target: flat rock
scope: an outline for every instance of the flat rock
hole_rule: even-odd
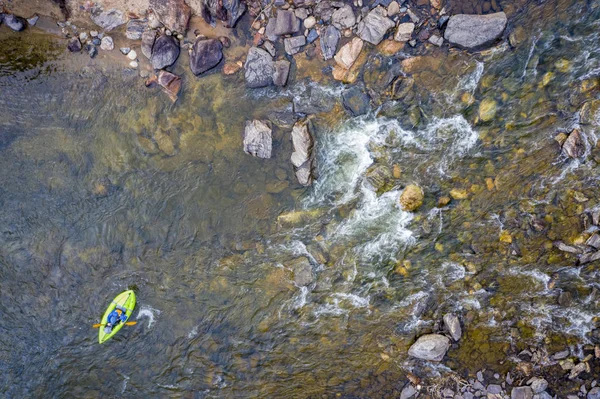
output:
[[[179,92],[181,88],[181,78],[178,76],[166,71],[161,70],[158,75],[158,83],[163,89],[167,94],[173,103],[177,100]]]
[[[340,49],[334,58],[338,65],[345,69],[350,69],[354,64],[360,54],[364,44],[363,40],[357,37],[354,37],[351,42],[347,43],[343,46]]]
[[[339,42],[341,35],[336,27],[329,25],[325,30],[321,32],[320,37],[321,52],[325,61],[333,58],[337,50],[337,46]]]
[[[146,58],[151,59],[152,55],[152,49],[156,40],[157,33],[156,29],[142,32],[141,41],[142,39],[141,48],[141,52]]]
[[[471,15],[461,14],[452,16],[448,21],[444,37],[452,44],[469,49],[474,49],[494,43],[502,35],[507,23],[507,18],[504,12],[484,15]]]
[[[180,50],[178,41],[173,36],[161,35],[155,42],[152,48],[151,62],[154,69],[162,69],[170,66],[174,64],[179,56]]]
[[[245,127],[243,141],[244,152],[259,158],[267,159],[271,157],[272,149],[272,130],[269,121],[254,120],[252,121],[247,121]]]
[[[363,87],[356,85],[344,91],[342,95],[343,105],[349,112],[352,116],[356,116],[363,115],[369,112],[371,108],[370,105],[370,97],[365,92]]]
[[[402,390],[400,394],[400,399],[407,399],[411,398],[418,392],[416,388],[410,383],[407,383]]]
[[[411,22],[405,22],[407,23],[402,23],[398,25],[395,36],[394,35],[394,40],[401,42],[406,42],[410,40],[414,31],[415,27],[415,24]]]
[[[307,121],[303,120],[304,121],[299,121],[294,124],[291,135],[293,147],[293,152],[291,158],[291,162],[294,167],[295,174],[300,184],[306,186],[312,185],[313,175],[312,177],[313,163],[314,159],[312,154],[314,143],[313,139],[309,131]]]
[[[186,32],[191,14],[191,10],[184,0],[150,0],[150,7],[158,17],[161,23],[168,29],[175,32],[183,34]]]
[[[253,47],[249,49],[245,65],[245,75],[246,85],[251,88],[256,88],[268,86],[273,84],[273,77],[275,70],[275,65],[272,56],[266,51],[257,47]]]
[[[289,10],[284,10],[278,9],[273,30],[273,34],[278,35],[283,35],[297,33],[300,29],[301,21],[296,16],[293,11]]]
[[[351,28],[356,24],[356,18],[354,12],[351,6],[345,3],[342,7],[334,11],[331,16],[331,24],[336,28],[340,30]]]
[[[217,66],[223,57],[222,49],[223,49],[222,43],[216,39],[204,39],[198,38],[192,48],[190,55],[190,68],[195,75],[199,75]]]
[[[360,38],[370,43],[375,45],[379,44],[389,29],[395,26],[394,22],[386,17],[386,11],[383,7],[379,6],[371,10],[367,15],[358,25],[358,29],[357,33]]]
[[[147,21],[140,19],[132,19],[128,21],[126,29],[126,37],[131,40],[141,40],[145,29],[147,25]]]
[[[286,85],[290,69],[290,62],[286,60],[280,60],[275,62],[274,67],[275,65],[275,70],[273,76],[273,81],[276,86],[282,87]]]
[[[92,10],[91,14],[91,18],[94,23],[99,26],[103,28],[103,30],[107,32],[112,30],[126,23],[126,17],[122,11],[116,9],[112,9],[105,11],[97,8]]]
[[[301,35],[297,36],[296,36],[289,38],[284,39],[284,47],[287,54],[292,55],[293,55],[299,52],[304,45],[306,45],[306,40],[305,36]]]
[[[424,360],[437,361],[441,361],[448,350],[450,346],[450,339],[440,334],[430,334],[419,337],[418,340],[409,348],[408,354],[413,357]]]
[[[445,326],[448,331],[452,337],[455,341],[459,341],[462,335],[462,332],[460,322],[457,316],[453,314],[449,313],[443,316],[443,321]]]

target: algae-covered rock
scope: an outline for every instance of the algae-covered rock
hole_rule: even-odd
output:
[[[600,109],[600,100],[591,100],[584,103],[579,112],[580,116],[580,124],[592,124],[597,123]]]
[[[580,133],[578,129],[574,129],[569,135],[563,143],[562,148],[564,154],[571,158],[575,159],[581,157],[585,154],[585,145]]]
[[[389,168],[385,165],[377,164],[369,168],[366,173],[366,180],[373,188],[378,194],[380,194],[391,189],[391,185],[393,181],[393,177],[391,172]]]
[[[306,257],[300,257],[289,262],[287,265],[289,267],[293,270],[294,276],[294,283],[300,287],[309,285],[313,280],[313,276],[312,267],[309,261]]]
[[[414,211],[418,209],[423,203],[424,194],[422,189],[418,185],[412,184],[406,187],[402,193],[399,200],[403,210],[408,211]]]
[[[326,213],[326,209],[322,208],[318,208],[316,209],[304,210],[300,210],[283,213],[278,216],[277,220],[279,225],[283,227],[302,227],[303,225],[311,223],[317,220]]]
[[[486,98],[481,101],[479,108],[479,117],[481,121],[486,122],[490,121],[495,118],[497,106],[496,101],[490,98]]]

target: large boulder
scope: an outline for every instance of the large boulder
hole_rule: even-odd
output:
[[[91,12],[91,18],[94,23],[102,28],[106,32],[110,31],[119,26],[125,24],[127,20],[126,17],[122,11],[116,9],[112,9],[105,11],[99,8],[94,8]]]
[[[293,152],[291,158],[291,162],[294,167],[295,174],[298,180],[301,185],[308,186],[312,184],[313,178],[312,172],[314,167],[314,161],[313,152],[314,142],[308,128],[308,123],[304,120],[295,123],[291,133],[293,148]]]
[[[11,30],[19,32],[25,30],[25,29],[27,25],[27,21],[24,19],[20,17],[16,16],[12,14],[4,14],[4,22]]]
[[[449,338],[439,334],[429,334],[419,337],[417,340],[409,349],[408,354],[413,357],[424,360],[435,361],[441,361],[448,350],[450,346],[450,340]]]
[[[275,71],[275,65],[272,56],[265,50],[255,47],[249,49],[245,65],[245,73],[246,85],[251,88],[256,88],[268,86],[273,84],[273,75]]]
[[[150,7],[158,17],[161,23],[170,30],[179,33],[184,34],[186,33],[191,14],[191,10],[184,0],[150,0]]]
[[[337,46],[339,42],[341,35],[336,27],[329,25],[325,30],[321,32],[320,39],[321,51],[324,59],[327,60],[333,58],[337,50]]]
[[[343,106],[347,109],[352,116],[357,116],[367,114],[370,110],[370,98],[368,94],[366,94],[363,87],[357,85],[353,86],[342,93]]]
[[[162,69],[170,66],[174,64],[179,56],[180,50],[178,41],[173,36],[161,35],[155,42],[152,48],[152,53],[151,62],[154,69]]]
[[[199,38],[194,44],[190,56],[190,68],[195,75],[199,75],[217,66],[223,57],[222,48],[223,48],[222,44],[219,40],[213,39],[206,40]]]
[[[243,147],[245,152],[256,157],[266,159],[271,157],[272,147],[272,130],[269,121],[254,120],[252,121],[247,121],[245,127],[243,141]]]
[[[386,11],[383,7],[379,6],[371,10],[367,15],[359,24],[357,33],[360,38],[370,43],[375,45],[379,44],[389,29],[395,26],[395,23],[386,16]]]
[[[351,6],[345,3],[342,7],[336,10],[332,13],[331,20],[332,25],[338,29],[343,30],[348,28],[352,28],[356,22],[356,18]]]
[[[452,44],[469,49],[473,49],[494,43],[502,34],[507,24],[507,18],[504,12],[484,15],[471,15],[461,14],[452,16],[448,21],[444,37]]]
[[[301,21],[296,17],[295,13],[291,10],[284,10],[278,9],[274,27],[273,28],[273,33],[276,35],[283,35],[297,33],[300,29]]]

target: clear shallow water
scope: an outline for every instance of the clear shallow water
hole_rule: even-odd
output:
[[[1,164],[0,257],[0,369],[5,397],[66,397],[237,397],[392,396],[400,391],[407,370],[433,375],[445,369],[408,360],[405,351],[416,335],[430,331],[446,311],[457,311],[465,323],[465,339],[450,351],[446,367],[464,372],[481,366],[496,367],[510,347],[549,340],[549,348],[587,343],[599,302],[591,288],[598,286],[597,266],[580,267],[547,244],[556,239],[575,240],[582,231],[579,214],[598,205],[595,143],[597,124],[581,126],[590,148],[581,162],[562,159],[552,137],[575,124],[580,103],[598,96],[598,89],[581,91],[582,79],[598,79],[597,7],[554,5],[532,10],[528,18],[553,11],[544,24],[531,26],[520,45],[481,55],[439,54],[442,64],[427,62],[414,75],[413,98],[350,121],[337,109],[314,119],[320,180],[308,191],[294,184],[290,163],[289,128],[275,128],[274,160],[257,160],[242,152],[241,135],[245,119],[266,117],[315,84],[300,84],[284,92],[247,92],[239,78],[213,75],[198,79],[186,74],[183,95],[174,106],[160,92],[150,92],[133,74],[92,64],[76,74],[60,60],[44,63],[34,51],[16,51],[1,59],[0,88]],[[97,331],[92,329],[112,297],[130,286],[138,295],[137,325],[123,331],[107,345],[97,345]],[[414,215],[400,210],[397,200],[404,184],[421,183],[427,195],[422,209]],[[377,193],[365,175],[375,165],[401,169],[384,193]],[[489,97],[498,101],[497,117],[490,123],[475,122],[479,101]],[[312,271],[312,282],[303,288],[295,284],[295,259],[306,256]],[[436,200],[454,188],[467,190],[468,198],[439,210]],[[286,223],[276,217],[293,209],[304,213],[300,223]],[[21,49],[47,47],[48,41],[32,36],[20,43]],[[561,307],[555,299],[562,289],[574,293],[571,305]],[[13,46],[18,37],[1,28],[2,49]],[[498,241],[500,232],[510,232],[514,245]],[[533,220],[543,220],[546,227],[541,233],[530,227]],[[574,189],[589,199],[580,203],[572,198]],[[419,123],[409,115],[418,107]],[[463,100],[464,93],[472,94],[474,103]],[[543,85],[547,71],[555,76]]]

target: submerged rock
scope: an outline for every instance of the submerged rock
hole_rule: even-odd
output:
[[[26,20],[20,17],[16,16],[12,14],[4,14],[4,22],[11,30],[19,32],[25,30],[27,24]]]
[[[283,213],[278,216],[277,220],[279,225],[283,227],[290,227],[303,226],[307,224],[311,223],[322,217],[326,213],[326,209],[322,208],[316,208],[318,209],[304,210],[294,211]]]
[[[333,58],[337,50],[337,46],[341,37],[340,31],[333,26],[329,26],[321,33],[320,38],[321,51],[324,59],[327,60]]]
[[[271,55],[265,50],[255,47],[249,49],[245,65],[245,73],[246,85],[251,88],[256,88],[268,86],[273,84],[273,77],[275,70],[275,65]]]
[[[408,354],[413,357],[424,360],[437,361],[441,361],[448,350],[450,346],[450,339],[440,334],[430,334],[419,337],[418,339],[409,349]]]
[[[273,81],[275,85],[282,87],[286,85],[289,73],[290,67],[290,62],[286,60],[280,60],[275,62],[275,70],[273,76]]]
[[[342,46],[334,58],[337,64],[343,68],[347,70],[351,68],[354,64],[359,56],[362,50],[364,41],[357,37],[353,37],[352,41]]]
[[[184,0],[150,0],[150,7],[158,17],[161,23],[170,30],[184,35],[187,30],[188,25],[191,14],[191,10]]]
[[[32,17],[27,19],[28,24],[31,26],[35,26],[37,23],[39,19],[39,16],[36,14],[35,13]]]
[[[138,40],[142,39],[142,36],[146,26],[146,21],[139,19],[132,19],[127,23],[126,32],[126,37],[131,40]]]
[[[404,190],[401,195],[399,199],[401,206],[403,210],[412,212],[416,210],[423,204],[423,200],[424,196],[423,191],[420,187],[414,184],[409,184]]]
[[[94,23],[99,26],[103,28],[103,30],[107,32],[113,30],[113,29],[126,23],[126,17],[122,11],[113,8],[107,11],[103,11],[97,8],[91,11],[91,18]]]
[[[360,38],[370,43],[375,45],[379,44],[389,29],[395,26],[393,21],[386,17],[386,12],[384,8],[379,6],[371,10],[367,15],[358,25],[358,29],[357,33]]]
[[[268,121],[254,120],[252,121],[247,121],[245,126],[243,142],[244,152],[259,158],[267,159],[271,157],[272,147],[272,130]]]
[[[501,36],[507,24],[507,18],[504,12],[484,15],[469,15],[461,14],[452,16],[448,21],[444,37],[452,44],[469,49],[474,49],[483,46],[491,44]]]
[[[151,62],[154,69],[162,69],[173,65],[176,61],[180,53],[179,44],[175,38],[171,36],[163,35],[156,40],[152,49],[152,53]]]
[[[479,117],[481,121],[486,122],[491,121],[496,116],[497,105],[495,100],[488,98],[486,98],[481,101],[479,108]]]
[[[173,103],[177,100],[179,92],[181,88],[181,78],[178,76],[166,71],[161,70],[158,75],[158,83],[163,89],[167,94]]]
[[[222,44],[219,40],[213,39],[206,40],[201,38],[197,39],[192,48],[190,55],[190,68],[195,75],[199,75],[217,66],[223,57],[222,48],[223,48]]]
[[[569,135],[563,143],[562,148],[563,153],[569,157],[574,159],[582,157],[585,153],[585,145],[580,133],[578,129],[574,129]]]
[[[365,92],[363,87],[356,85],[358,86],[353,86],[347,90],[343,92],[342,97],[344,107],[349,111],[352,116],[357,116],[367,114],[370,110],[370,99],[369,95]]]
[[[157,32],[156,30],[150,30],[142,32],[141,41],[142,39],[141,47],[141,51],[144,56],[150,60],[152,56],[152,49],[156,40],[156,36]]]
[[[452,337],[455,341],[459,341],[462,335],[462,332],[460,322],[457,316],[453,314],[449,313],[443,316],[443,321],[445,326],[448,331]]]
[[[70,52],[80,52],[82,49],[82,45],[78,38],[76,37],[69,40],[67,47]]]
[[[306,257],[302,257],[292,261],[287,264],[293,270],[294,276],[294,283],[300,287],[310,285],[313,281],[313,276],[312,267],[309,261]]]
[[[307,120],[295,122],[291,135],[293,146],[293,152],[291,158],[291,162],[294,167],[295,174],[298,180],[301,185],[308,186],[312,184],[313,177],[312,173],[314,165],[313,164],[314,159],[312,155],[314,143],[312,136],[310,135]]]

